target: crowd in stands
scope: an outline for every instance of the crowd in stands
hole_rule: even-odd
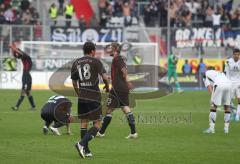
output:
[[[124,21],[126,26],[131,25],[131,18],[133,17],[137,17],[138,15],[137,9],[137,5],[135,0],[99,0],[98,2],[99,14],[100,26],[106,26],[106,23],[109,18],[114,17],[124,17]]]
[[[240,27],[240,7],[233,9],[233,0],[230,0],[225,3],[220,2],[222,1],[208,0],[170,0],[170,5],[168,9],[168,0],[118,0],[98,0],[99,18],[100,22],[100,26],[105,26],[107,21],[112,17],[124,17],[125,21],[125,25],[131,25],[131,17],[135,17],[139,19],[142,16],[144,22],[147,27],[157,27],[155,26],[167,27],[168,15],[169,13],[171,27],[201,26],[208,27],[219,27],[223,25],[231,25],[231,27]]]
[[[216,27],[229,24],[233,27],[240,27],[240,7],[233,9],[233,0],[230,0],[226,3],[220,3],[220,1],[208,0],[171,0],[169,10],[168,9],[168,0],[149,0],[149,4],[145,5],[144,10],[144,21],[146,25],[151,27],[155,26],[166,27],[167,25],[168,13],[170,16],[170,23],[171,27],[201,26],[208,27]]]
[[[15,24],[20,25],[18,24],[29,25],[38,24],[39,19],[39,15],[37,11],[33,6],[28,0],[23,0],[19,1],[15,0],[0,0],[0,24]]]

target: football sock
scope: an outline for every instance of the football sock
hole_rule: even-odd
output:
[[[228,129],[229,125],[231,114],[230,112],[225,112],[224,117],[224,125],[226,129],[227,127]]]
[[[129,125],[131,130],[131,134],[132,134],[136,133],[135,124],[135,120],[132,112],[130,112],[126,114],[128,122]]]
[[[237,106],[237,112],[236,113],[239,118],[240,114],[240,102]]]
[[[180,85],[178,81],[176,82],[175,82],[177,90],[180,90]]]
[[[86,147],[87,143],[95,137],[98,131],[98,129],[94,127],[90,128],[84,136],[79,143],[81,143],[79,144],[85,147]]]
[[[52,122],[49,122],[45,121],[45,125],[48,129],[49,127]]]
[[[210,128],[214,129],[215,128],[216,116],[216,110],[211,110],[211,111],[209,115],[209,120]]]
[[[104,134],[106,129],[110,123],[112,118],[112,115],[111,114],[107,114],[104,118],[103,121],[102,126],[99,132],[100,134]]]
[[[81,128],[80,132],[81,134],[81,139],[84,137],[87,132],[87,128]]]
[[[34,104],[33,96],[28,96],[28,99],[33,109],[35,106],[35,102]]]
[[[24,99],[24,96],[20,96],[20,98],[19,98],[17,103],[16,106],[18,109]]]
[[[80,132],[81,134],[81,139],[84,139],[82,138],[86,135],[87,131],[87,128],[81,128]],[[87,142],[85,146],[85,150],[88,154],[90,151],[88,147],[88,143]]]

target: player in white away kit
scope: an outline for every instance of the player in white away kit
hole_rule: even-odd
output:
[[[224,75],[226,74],[213,70],[206,71],[203,81],[204,80],[205,85],[208,89],[211,94],[211,107],[209,117],[209,123],[210,127],[203,132],[206,133],[215,133],[216,112],[218,106],[224,105],[225,114],[224,115],[224,133],[228,133],[229,131],[229,125],[231,113],[230,108],[231,97],[232,89],[232,84],[230,80]]]
[[[234,49],[233,52],[233,57],[228,59],[227,59],[226,63],[225,68],[226,75],[229,80],[231,80],[233,87],[233,92],[232,99],[237,98],[238,102],[236,115],[235,120],[238,121],[239,121],[240,113],[240,50],[238,49]]]

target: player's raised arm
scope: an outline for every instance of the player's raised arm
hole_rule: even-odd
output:
[[[28,55],[27,54],[23,52],[23,51],[18,48],[17,48],[15,44],[13,44],[8,46],[10,47],[8,48],[12,49],[14,57],[18,57],[17,58],[21,56],[23,57]]]

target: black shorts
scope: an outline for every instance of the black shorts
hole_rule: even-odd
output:
[[[95,101],[86,100],[78,99],[78,118],[81,119],[87,119],[91,121],[100,120],[102,115],[102,107],[100,103]]]
[[[45,124],[48,128],[49,126],[53,121],[56,122],[57,122],[57,121],[52,114],[48,113],[41,113],[41,117],[45,122]]]
[[[30,91],[32,86],[32,78],[30,74],[23,74],[22,79],[22,90],[26,91]]]
[[[114,108],[120,108],[125,106],[129,106],[129,93],[127,92],[122,92],[114,91],[113,89],[111,90],[110,91],[109,96],[107,100],[107,107]]]

